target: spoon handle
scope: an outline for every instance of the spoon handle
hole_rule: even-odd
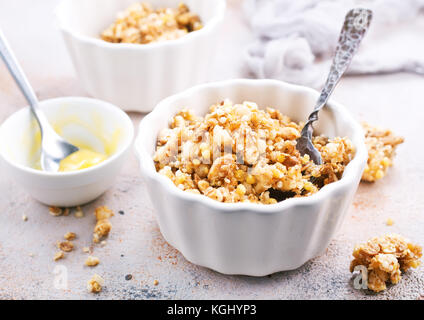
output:
[[[357,8],[349,11],[346,16],[339,38],[332,64],[329,74],[323,89],[322,90],[316,105],[302,131],[302,135],[309,134],[312,136],[312,129],[311,124],[318,119],[318,112],[326,103],[340,79],[351,63],[353,57],[357,51],[361,41],[369,27],[372,17],[372,11],[367,9]]]
[[[38,105],[38,101],[36,96],[33,90],[15,57],[1,29],[0,30],[0,55],[12,76],[28,102],[30,106],[31,110],[39,123],[41,131],[49,125],[47,120],[43,113],[39,110]]]

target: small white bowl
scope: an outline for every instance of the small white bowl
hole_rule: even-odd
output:
[[[54,173],[33,169],[34,165],[40,156],[39,137],[39,129],[28,107],[20,110],[11,115],[0,127],[0,158],[4,171],[34,198],[43,203],[51,206],[68,207],[82,205],[95,199],[107,190],[113,183],[124,163],[133,140],[134,132],[133,124],[127,114],[114,105],[98,100],[79,97],[67,97],[47,100],[40,102],[40,106],[53,126],[61,131],[60,134],[71,143],[83,144],[95,151],[109,153],[108,159],[98,165],[79,171]]]
[[[191,262],[227,274],[239,274],[255,276],[261,276],[280,271],[295,269],[324,251],[341,223],[356,191],[367,157],[362,128],[350,115],[342,105],[332,101],[320,112],[319,119],[315,127],[317,133],[323,133],[330,137],[343,136],[350,138],[356,149],[356,154],[345,170],[342,179],[326,186],[310,197],[288,199],[273,205],[265,205],[249,203],[222,203],[201,195],[196,195],[181,190],[174,185],[170,179],[156,172],[153,159],[158,132],[168,126],[168,122],[178,110],[185,107],[193,109],[198,115],[206,114],[210,105],[228,98],[235,103],[246,101],[256,102],[262,107],[272,106],[297,121],[304,121],[312,110],[319,93],[311,89],[273,80],[231,80],[198,86],[164,100],[148,115],[141,122],[135,147],[140,163],[141,173],[146,179],[148,190],[156,210],[157,220],[164,238]]]
[[[111,102],[128,111],[148,112],[163,98],[197,84],[202,83],[208,80],[211,63],[217,52],[217,34],[218,28],[224,17],[226,5],[226,0],[188,0],[184,1],[194,13],[198,13],[204,24],[203,29],[188,34],[178,39],[144,45],[119,43],[111,43],[101,40],[99,36],[102,31],[115,21],[117,13],[135,2],[134,0],[63,0],[56,9],[56,13],[61,30],[71,57],[82,85],[89,94],[97,98]],[[154,7],[176,7],[182,1],[178,0],[149,0]]]

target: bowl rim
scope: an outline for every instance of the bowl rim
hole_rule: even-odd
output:
[[[56,23],[61,31],[68,34],[83,43],[100,47],[112,50],[118,50],[122,49],[143,51],[153,49],[157,49],[179,45],[183,45],[187,42],[194,40],[204,35],[207,36],[214,31],[219,24],[224,20],[226,9],[226,0],[214,0],[219,1],[217,10],[217,14],[212,17],[203,27],[203,28],[194,32],[191,32],[177,39],[140,45],[141,44],[125,43],[112,43],[102,40],[102,39],[84,35],[73,30],[61,20],[62,8],[66,2],[70,1],[72,0],[62,0],[56,7],[54,10],[54,14],[56,19]]]
[[[96,172],[103,169],[103,168],[122,156],[131,146],[134,139],[134,134],[135,130],[132,121],[126,113],[116,106],[108,102],[97,99],[85,97],[70,96],[68,97],[60,97],[39,101],[40,108],[43,108],[43,103],[49,103],[56,104],[69,102],[94,103],[99,105],[106,110],[115,110],[127,124],[129,131],[126,139],[120,143],[124,146],[120,150],[109,157],[104,161],[94,166],[80,170],[67,172],[50,172],[39,170],[16,163],[10,159],[11,158],[4,154],[3,149],[0,149],[0,156],[4,161],[17,170],[22,171],[28,174],[35,175],[42,177],[52,177],[56,178],[85,175]],[[0,126],[0,134],[4,129],[4,124],[20,114],[25,112],[29,112],[29,105],[13,113],[7,118],[3,122]]]
[[[293,91],[303,92],[305,94],[319,95],[318,91],[304,86],[290,84],[282,81],[267,79],[234,79],[208,83],[195,86],[187,90],[166,98],[157,104],[153,111],[144,117],[139,125],[138,135],[135,140],[134,145],[134,149],[139,162],[142,173],[155,182],[159,184],[164,188],[166,192],[180,199],[180,200],[213,208],[216,212],[235,213],[242,211],[265,214],[274,214],[293,207],[300,206],[311,206],[321,202],[325,199],[332,196],[336,192],[349,187],[353,183],[359,180],[365,165],[368,154],[365,144],[363,130],[361,126],[350,114],[344,106],[330,99],[327,105],[333,110],[337,112],[352,125],[353,133],[351,140],[356,140],[355,147],[356,151],[353,159],[349,162],[341,179],[325,186],[313,195],[306,197],[292,198],[273,204],[267,205],[255,203],[225,203],[217,201],[203,195],[199,195],[190,193],[177,188],[170,179],[158,173],[153,166],[147,166],[148,161],[153,162],[152,156],[142,147],[143,143],[143,132],[148,131],[151,123],[150,119],[154,117],[158,114],[169,114],[168,106],[174,101],[189,97],[199,91],[208,90],[231,86],[254,87],[263,87],[278,86]]]

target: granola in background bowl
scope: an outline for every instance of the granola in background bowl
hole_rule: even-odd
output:
[[[155,105],[164,98],[198,84],[208,82],[213,74],[213,66],[218,58],[221,39],[220,30],[223,25],[226,9],[226,0],[183,0],[189,6],[179,5],[180,0],[150,1],[154,8],[140,2],[136,4],[115,20],[117,13],[138,0],[108,0],[106,5],[104,0],[62,0],[55,11],[57,16],[58,23],[82,86],[89,95],[118,105],[126,111],[150,112]],[[168,7],[159,10],[157,6]]]
[[[200,17],[196,14],[191,12],[186,4],[180,3],[177,8],[163,8],[153,9],[152,5],[146,2],[135,3],[129,7],[124,11],[119,13],[116,21],[101,33],[101,39],[114,43],[124,43],[145,44],[177,39],[191,32],[202,29],[202,25]]]

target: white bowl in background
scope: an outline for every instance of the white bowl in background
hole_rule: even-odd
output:
[[[203,29],[188,34],[179,39],[143,45],[138,44],[110,43],[102,40],[98,37],[102,31],[115,21],[117,13],[135,2],[134,0],[63,0],[56,9],[58,22],[71,57],[82,85],[88,93],[94,97],[111,102],[128,111],[148,112],[163,98],[197,84],[207,81],[214,56],[217,54],[217,35],[218,29],[224,17],[226,5],[226,0],[188,0],[184,1],[194,13],[198,13],[204,24]],[[154,7],[176,7],[182,1],[178,0],[149,0]]]
[[[66,207],[81,205],[93,200],[110,188],[123,165],[128,155],[134,134],[134,130],[132,122],[125,112],[110,103],[88,98],[76,97],[67,97],[42,101],[39,105],[53,126],[61,130],[60,134],[70,142],[78,144],[82,143],[96,151],[110,153],[108,159],[93,167],[73,172],[64,172],[52,173],[39,170],[32,168],[40,156],[39,139],[34,138],[39,136],[39,128],[28,107],[20,110],[11,115],[0,127],[0,161],[5,172],[33,197],[42,203],[53,206]]]
[[[141,173],[146,180],[149,193],[155,209],[159,226],[164,238],[191,262],[227,274],[239,274],[255,276],[261,276],[280,271],[295,269],[323,252],[342,222],[356,190],[366,163],[367,155],[362,128],[350,115],[342,105],[332,101],[321,111],[315,127],[317,133],[323,133],[330,137],[345,136],[351,139],[356,149],[355,156],[347,166],[342,178],[338,181],[325,186],[318,192],[312,196],[300,198],[292,198],[273,205],[266,205],[250,203],[222,203],[201,195],[196,195],[178,189],[170,179],[156,172],[153,159],[158,133],[179,110],[185,107],[193,109],[198,115],[206,114],[210,105],[228,98],[234,102],[252,101],[263,107],[272,106],[297,121],[304,121],[312,110],[318,96],[318,91],[273,80],[231,80],[198,86],[168,98],[159,103],[155,109],[141,121],[135,145],[135,150],[140,162]]]

